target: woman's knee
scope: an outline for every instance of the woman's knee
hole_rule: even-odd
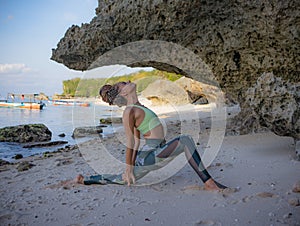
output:
[[[194,140],[193,139],[190,135],[187,135],[183,134],[185,135],[180,135],[179,137],[179,141],[185,144],[191,143],[189,144],[194,144]]]

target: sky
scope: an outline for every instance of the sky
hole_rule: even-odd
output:
[[[63,65],[50,60],[52,49],[56,47],[59,41],[64,35],[68,28],[74,25],[80,25],[83,23],[89,23],[95,15],[95,10],[98,5],[98,0],[0,0],[0,99],[6,98],[7,93],[38,93],[42,92],[50,96],[56,93],[60,94],[63,92],[62,85],[62,81],[78,77],[84,78],[85,73],[72,70]],[[140,69],[131,69],[124,66],[109,66],[98,69],[101,76],[108,77],[116,75],[127,74]]]

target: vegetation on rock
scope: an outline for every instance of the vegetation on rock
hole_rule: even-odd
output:
[[[112,84],[123,81],[131,81],[137,83],[137,90],[140,94],[148,85],[152,83],[158,79],[164,79],[172,81],[175,81],[183,75],[156,70],[150,71],[143,71],[143,70],[136,73],[121,76],[117,76],[108,78],[96,78],[84,79],[76,78],[69,80],[63,81],[63,95],[67,97],[95,97],[99,95],[99,89],[102,85],[107,84]]]

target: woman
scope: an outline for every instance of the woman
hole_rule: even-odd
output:
[[[204,183],[206,190],[218,190],[227,188],[213,180],[205,168],[197,151],[193,139],[189,136],[185,135],[181,135],[173,139],[167,143],[164,138],[164,132],[162,124],[155,113],[140,103],[137,96],[135,83],[127,82],[120,82],[113,85],[105,85],[100,89],[99,93],[103,100],[111,105],[126,106],[123,115],[123,122],[126,138],[126,171],[121,175],[99,175],[84,179],[81,175],[77,178],[78,182],[86,184],[99,183],[108,183],[106,182],[130,185],[151,171],[160,168],[184,151],[187,159],[189,163]],[[145,140],[145,145],[138,151],[140,143],[140,138],[141,134]]]

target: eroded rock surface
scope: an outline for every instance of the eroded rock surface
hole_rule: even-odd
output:
[[[296,83],[292,83],[288,81],[284,81],[281,77],[275,77],[273,73],[265,73],[258,78],[255,85],[247,90],[245,100],[241,105],[243,110],[234,120],[236,123],[238,134],[246,134],[250,132],[259,132],[262,130],[267,129],[272,131],[276,134],[282,136],[289,136],[294,138],[295,144],[295,148],[297,156],[300,160],[300,96],[300,82]]]
[[[185,104],[189,103],[189,98],[188,94],[184,89],[172,82],[167,80],[157,80],[152,83],[148,85],[148,86],[141,94],[148,99],[152,101],[153,104],[169,104],[171,103],[177,105]]]
[[[240,127],[241,135],[249,132],[257,132],[262,126],[271,129],[276,134],[282,136],[290,136],[300,141],[300,83],[296,83],[292,84],[288,81],[284,81],[279,77],[275,77],[273,73],[265,73],[260,77],[259,77],[255,85],[246,91],[246,99],[241,106],[246,110],[238,117],[244,117],[244,122]]]
[[[174,83],[183,89],[188,93],[189,97],[189,102],[195,104],[200,102],[201,100],[205,102],[205,103],[210,102],[215,102],[217,98],[216,93],[218,91],[216,87],[214,86],[201,83],[193,79],[185,77],[181,77],[181,78],[175,81]]]
[[[97,15],[90,23],[79,26],[71,26],[53,51],[52,59],[72,69],[79,70],[87,70],[97,58],[120,46],[130,43],[145,40],[164,41],[177,44],[191,51],[205,62],[211,69],[216,79],[226,96],[230,96],[232,101],[240,103],[241,107],[240,116],[236,122],[241,126],[241,133],[249,132],[264,127],[268,128],[277,134],[298,137],[299,133],[298,117],[299,113],[299,91],[298,86],[300,79],[300,31],[299,33],[300,19],[299,15],[300,1],[295,0],[229,1],[203,1],[193,0],[189,1],[169,0],[136,1],[128,0],[117,1],[107,0],[99,0],[99,6],[96,10]],[[195,62],[191,61],[184,55],[180,55],[175,51],[168,52],[157,48],[157,54],[162,56],[161,60],[141,60],[137,57],[134,63],[123,61],[129,66],[151,66],[158,69],[183,74],[198,80],[200,78],[180,66],[180,62],[188,68],[193,66]],[[271,82],[265,83],[263,91],[258,92],[258,85],[261,81],[262,74],[272,72],[276,80],[295,88],[279,87]],[[176,63],[172,64],[164,62],[171,54],[176,55]],[[144,51],[141,46],[141,54],[152,55],[151,51]],[[116,64],[121,62],[104,61],[100,64]],[[268,97],[276,93],[277,97]],[[257,91],[252,94],[253,89]],[[280,101],[284,101],[283,105]]]
[[[142,40],[161,40],[176,43],[191,50],[198,55],[211,67],[219,81],[227,91],[237,91],[254,82],[263,72],[272,71],[276,74],[292,80],[298,80],[299,64],[299,1],[293,0],[283,1],[279,0],[269,1],[265,0],[259,1],[237,1],[233,2],[228,0],[218,2],[214,1],[198,1],[158,0],[146,1],[138,0],[134,1],[130,0],[117,1],[99,0],[99,6],[96,11],[98,15],[88,24],[84,24],[80,27],[75,25],[68,29],[64,37],[58,44],[57,48],[53,50],[52,59],[76,70],[87,70],[93,61],[103,54],[116,47],[132,42]],[[151,66],[168,71],[175,71],[176,65],[165,65],[159,62],[137,62],[136,66]]]

